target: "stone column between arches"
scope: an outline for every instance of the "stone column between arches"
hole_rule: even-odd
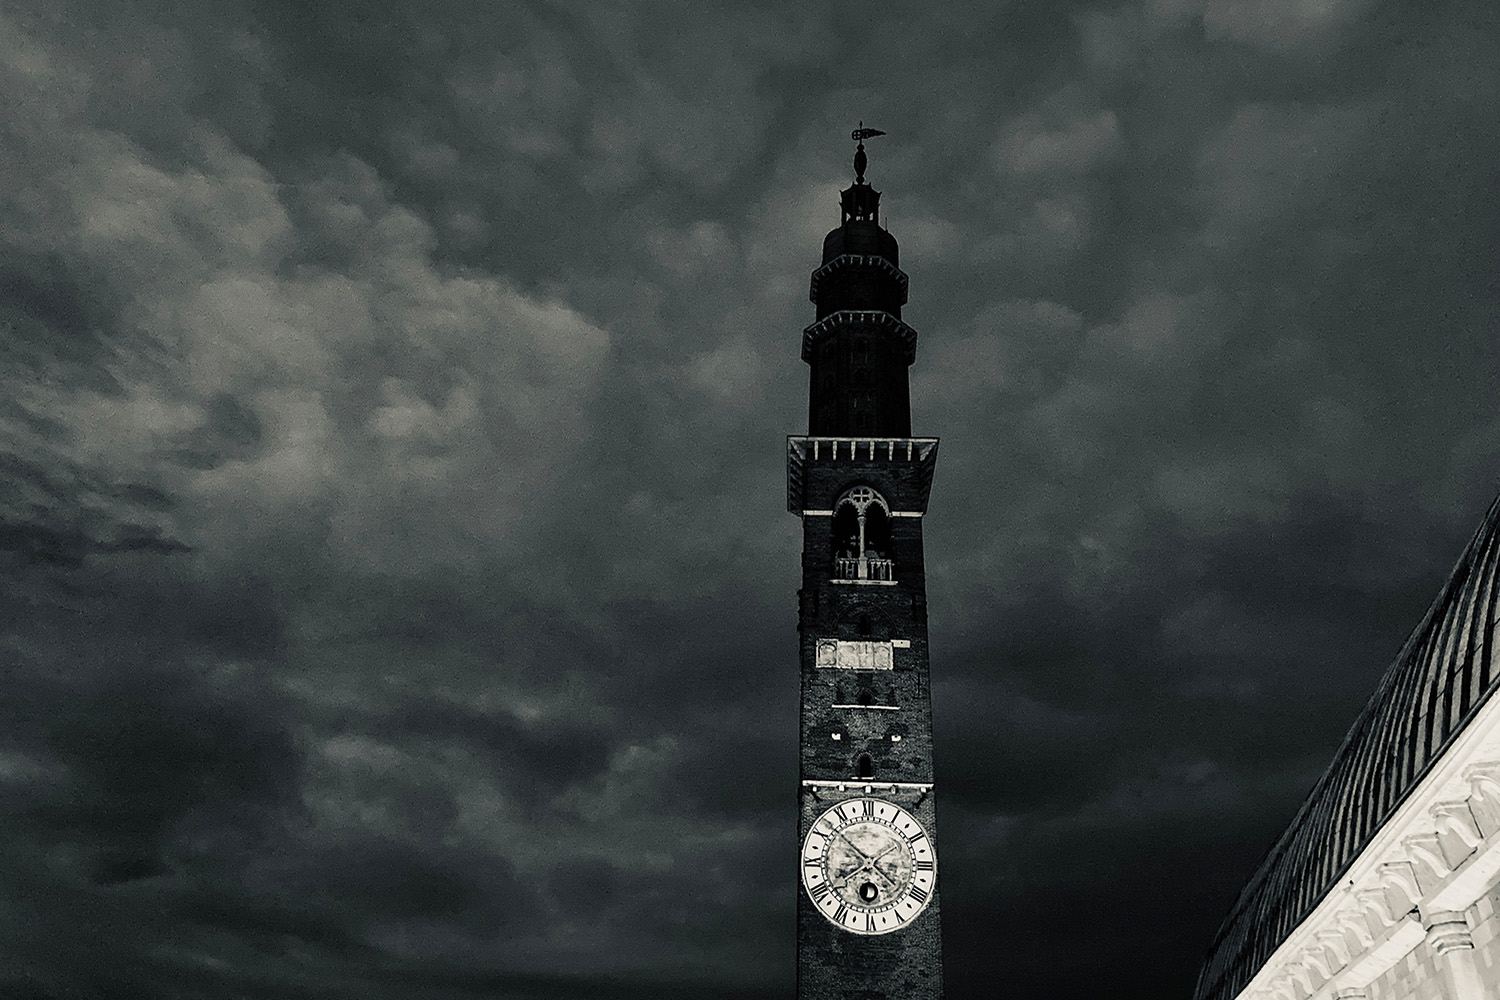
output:
[[[1449,911],[1423,912],[1423,923],[1426,930],[1426,941],[1442,974],[1447,1000],[1485,1000],[1486,994],[1475,959],[1474,944],[1469,925],[1464,913]]]

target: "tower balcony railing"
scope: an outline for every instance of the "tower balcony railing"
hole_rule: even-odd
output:
[[[889,582],[894,580],[894,560],[885,558],[865,557],[836,557],[833,577],[838,580],[873,580]]]

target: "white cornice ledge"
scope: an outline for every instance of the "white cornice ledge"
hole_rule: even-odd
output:
[[[1361,995],[1367,986],[1403,958],[1428,935],[1420,915],[1446,912],[1462,914],[1500,877],[1500,699],[1491,699],[1478,713],[1309,916],[1294,929],[1238,995],[1236,1000],[1333,1000]]]

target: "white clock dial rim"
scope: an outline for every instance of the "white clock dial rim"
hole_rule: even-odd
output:
[[[864,935],[880,935],[908,927],[926,908],[935,890],[936,868],[935,847],[921,822],[897,804],[871,797],[854,797],[832,805],[815,820],[803,841],[800,857],[803,887],[813,905],[824,918],[846,932]],[[828,873],[831,846],[839,841],[839,831],[848,830],[868,844],[881,842],[872,835],[881,827],[888,829],[894,850],[904,845],[909,865],[905,880],[889,901],[877,907],[867,907],[839,892]],[[848,841],[842,855],[874,861]],[[870,874],[869,881],[873,884],[881,876]]]

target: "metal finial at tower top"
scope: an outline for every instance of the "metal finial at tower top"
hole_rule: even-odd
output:
[[[872,128],[865,128],[861,119],[858,128],[852,131],[851,138],[857,142],[857,146],[854,159],[854,166],[856,174],[856,183],[863,184],[865,169],[867,165],[867,156],[864,150],[863,139],[887,134],[880,130]]]

